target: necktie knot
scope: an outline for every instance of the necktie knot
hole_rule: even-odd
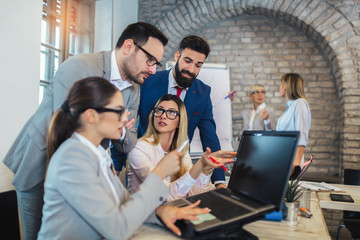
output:
[[[184,89],[178,86],[175,87],[177,91],[177,97],[181,98],[180,97],[180,96],[183,90]]]

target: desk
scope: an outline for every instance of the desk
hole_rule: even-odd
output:
[[[260,239],[272,239],[276,240],[287,239],[297,239],[301,240],[308,239],[322,239],[331,240],[318,200],[316,193],[312,191],[311,196],[311,204],[310,206],[313,217],[309,219],[303,217],[299,217],[299,221],[296,226],[289,226],[287,221],[278,222],[261,220],[244,225],[244,229],[245,229],[255,235]],[[161,227],[147,224],[143,224],[134,234],[130,239],[133,240],[150,240],[154,239],[161,240],[169,239],[171,240],[180,239],[169,231]]]
[[[355,211],[360,212],[360,186],[353,185],[333,184],[331,185],[333,185],[340,188],[344,190],[344,192],[317,192],[317,198],[319,199],[320,207],[323,208],[339,210]],[[354,203],[343,202],[333,201],[330,198],[330,193],[341,194],[346,194],[351,195],[354,201]]]
[[[326,239],[331,240],[317,197],[315,192],[311,192],[311,198],[310,209],[313,216],[312,218],[299,217],[297,225],[293,226],[289,226],[287,221],[276,222],[274,221],[266,221],[262,220],[251,223],[244,226],[245,229],[255,235],[260,239],[279,240],[284,239],[297,239],[301,240],[308,239]]]

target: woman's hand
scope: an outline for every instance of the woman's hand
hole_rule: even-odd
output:
[[[155,212],[167,227],[177,235],[180,236],[181,232],[175,225],[176,220],[182,219],[189,220],[199,220],[199,219],[196,215],[209,213],[211,210],[207,208],[195,208],[200,204],[200,200],[198,201],[185,207],[180,207],[182,208],[172,206],[164,205],[158,207]]]
[[[210,148],[207,147],[206,150],[202,156],[200,160],[202,162],[203,168],[205,171],[209,171],[212,169],[217,168],[229,163],[234,162],[234,158],[236,157],[236,152],[226,151],[219,150],[219,151],[212,153],[211,152]],[[215,159],[218,163],[218,164],[212,161],[209,157],[210,156]]]
[[[263,120],[267,120],[269,117],[269,115],[267,111],[268,110],[262,109],[260,113],[261,117]]]
[[[156,174],[162,178],[163,179],[176,173],[180,170],[180,161],[182,156],[183,156],[182,152],[172,151],[162,158],[160,161],[153,170],[152,172]]]

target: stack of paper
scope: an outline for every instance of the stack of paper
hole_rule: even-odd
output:
[[[319,183],[319,182],[302,181],[301,180],[299,184],[302,188],[307,189],[309,189],[315,191],[343,191],[342,189],[332,185],[328,184],[324,182]]]

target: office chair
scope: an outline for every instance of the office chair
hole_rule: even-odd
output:
[[[1,232],[7,236],[8,236],[8,239],[20,240],[20,231],[17,202],[17,199],[15,189],[10,191],[0,193],[0,226]]]
[[[343,211],[343,222],[344,224],[339,226],[338,229],[336,239],[337,240],[339,236],[341,228],[347,228],[351,234],[352,238],[353,239],[360,238],[360,212],[348,211]],[[351,185],[359,185],[360,187],[360,170],[350,169],[344,169],[344,184]]]

